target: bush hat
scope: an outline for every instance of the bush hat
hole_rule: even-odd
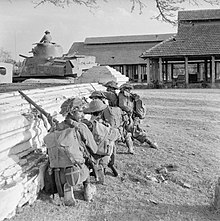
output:
[[[103,92],[99,91],[96,91],[92,92],[92,94],[88,97],[92,99],[95,98],[103,98],[107,99]]]
[[[60,108],[61,108],[60,114],[63,114],[61,115],[66,116],[67,114],[72,113],[77,110],[79,111],[83,111],[83,110],[86,106],[86,102],[82,99],[77,97],[75,98],[70,98],[63,102],[63,103]]]
[[[103,110],[107,107],[107,104],[103,103],[101,100],[97,99],[94,100],[89,103],[89,107],[84,109],[83,112],[86,114],[91,114],[95,112],[99,112]]]
[[[121,85],[119,89],[121,90],[126,89],[131,89],[129,90],[133,89],[133,86],[132,85],[128,83],[125,83]]]
[[[110,81],[105,84],[104,85],[105,87],[109,87],[114,89],[118,89],[117,82],[113,81]]]

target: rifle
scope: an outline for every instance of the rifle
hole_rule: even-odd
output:
[[[46,117],[48,121],[51,126],[51,129],[54,130],[59,122],[55,119],[48,113],[42,108],[38,105],[29,97],[24,93],[22,91],[18,90],[19,93],[24,97],[27,102],[31,104],[42,114]]]
[[[51,126],[51,129],[48,131],[55,130],[57,125],[59,122],[55,119],[48,113],[42,108],[38,105],[30,98],[25,94],[22,91],[18,90],[19,93],[25,98],[27,102],[31,104],[41,113],[46,117]],[[91,159],[91,155],[88,150],[85,144],[85,149],[84,147],[87,156],[89,160],[92,165],[95,175],[96,179],[98,179],[98,176],[97,167],[93,160]]]
[[[78,85],[76,83],[75,85],[79,91],[79,93],[82,97],[83,94]],[[85,97],[83,95],[82,99],[87,103],[89,103]]]
[[[96,89],[92,84],[91,82],[90,84],[95,91],[98,91]]]

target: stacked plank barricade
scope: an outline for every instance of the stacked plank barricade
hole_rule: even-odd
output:
[[[1,200],[0,207],[0,220],[11,217],[15,214],[16,210],[26,204],[31,204],[36,200],[38,192],[44,187],[43,178],[43,174],[45,166],[46,154],[46,149],[43,142],[43,137],[46,135],[49,125],[45,119],[43,120],[39,112],[22,97],[18,91],[5,93],[0,93],[0,196]],[[89,84],[85,84],[69,85],[45,88],[41,89],[23,90],[23,92],[27,95],[36,103],[58,120],[63,120],[59,113],[61,104],[68,98],[73,97],[88,97],[94,89],[94,87],[98,90],[104,90],[103,86],[94,83],[93,85]]]

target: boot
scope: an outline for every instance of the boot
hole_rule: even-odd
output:
[[[111,168],[112,171],[114,176],[117,177],[119,175],[115,167],[113,166],[115,165],[112,165],[108,167]]]
[[[150,141],[150,140],[146,138],[146,141],[145,142],[151,147],[149,148],[158,149],[158,147],[157,143],[154,143]]]
[[[115,162],[115,158],[116,154],[114,152],[111,156],[110,161],[108,164],[108,166],[112,171],[114,176],[117,177],[118,175],[118,173],[115,167],[114,166]]]
[[[85,201],[89,201],[88,202],[92,201],[93,197],[96,193],[96,186],[95,186],[90,183],[86,183],[84,186],[84,197]]]
[[[98,177],[98,181],[100,184],[104,184],[105,182],[105,170],[103,166],[102,165],[98,165],[97,173]]]
[[[134,151],[133,142],[131,138],[131,136],[127,136],[125,139],[126,144],[128,148],[128,153],[133,154],[134,154]]]
[[[67,183],[65,183],[64,186],[64,204],[67,206],[74,206],[76,205],[76,201],[73,193],[73,187],[71,186]]]

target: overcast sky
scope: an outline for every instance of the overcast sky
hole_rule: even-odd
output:
[[[169,24],[152,19],[150,19],[158,13],[155,7],[155,0],[146,0],[147,6],[140,16],[138,8],[132,13],[130,13],[131,5],[129,0],[111,0],[107,3],[100,1],[99,8],[95,9],[91,12],[85,6],[72,5],[63,9],[54,6],[50,4],[45,4],[35,8],[31,0],[0,0],[0,46],[11,53],[12,57],[17,60],[24,60],[17,55],[21,54],[31,56],[30,52],[34,43],[39,42],[43,35],[45,30],[50,30],[52,37],[52,41],[55,42],[63,47],[63,52],[67,53],[73,42],[78,41],[84,41],[86,37],[132,35],[160,34],[163,33],[177,33],[177,28]],[[187,5],[187,9],[217,8],[210,5],[203,5],[197,6]]]

